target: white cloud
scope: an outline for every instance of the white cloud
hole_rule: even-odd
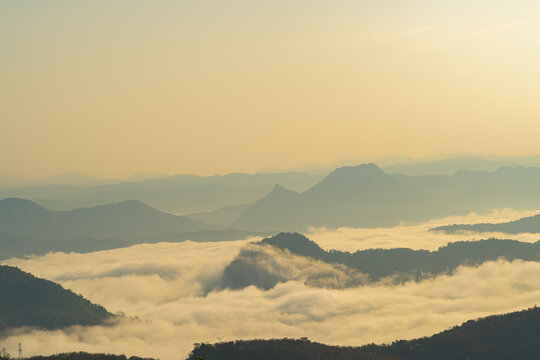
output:
[[[150,356],[166,360],[184,358],[196,342],[251,338],[308,337],[328,344],[359,345],[370,342],[387,342],[401,338],[412,338],[431,334],[472,318],[521,309],[534,305],[540,297],[540,262],[488,262],[477,268],[460,268],[451,276],[445,275],[415,283],[411,282],[396,286],[378,284],[341,290],[309,287],[303,284],[303,271],[315,272],[320,264],[312,262],[293,270],[297,280],[283,283],[268,291],[249,287],[239,291],[214,291],[205,296],[200,295],[218,281],[226,264],[234,258],[247,241],[214,243],[163,243],[84,254],[53,254],[25,259],[11,259],[3,263],[15,265],[38,276],[56,281],[114,312],[121,311],[140,320],[126,318],[111,326],[75,327],[60,331],[35,330],[15,333],[1,343],[14,353],[17,343],[22,341],[25,355],[78,351],[124,353],[128,355]],[[424,230],[439,222],[430,222],[419,226],[384,229],[342,229],[335,231],[317,230],[311,237],[328,248],[354,249],[375,246],[387,247],[404,246],[418,248],[435,248],[448,241],[463,240],[463,236],[428,233]],[[522,212],[503,211],[485,215],[473,215],[450,222],[474,221],[486,216],[498,221],[523,216]]]
[[[313,228],[305,235],[325,249],[336,249],[346,251],[353,251],[372,248],[386,248],[405,247],[415,249],[421,249],[434,250],[451,242],[469,240],[475,240],[491,238],[512,239],[528,242],[534,242],[540,239],[540,234],[524,234],[480,233],[466,232],[454,234],[446,234],[438,232],[430,232],[429,229],[439,226],[457,223],[470,224],[481,222],[505,222],[540,213],[540,210],[530,210],[518,211],[509,209],[493,210],[480,214],[474,213],[464,216],[454,216],[435,220],[411,226],[404,225],[390,228],[345,228],[335,229]]]

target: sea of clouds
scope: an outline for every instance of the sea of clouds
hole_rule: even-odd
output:
[[[239,290],[215,290],[227,265],[253,239],[212,243],[193,242],[146,244],[120,249],[83,254],[54,253],[22,259],[9,259],[1,263],[18,267],[37,276],[55,281],[114,312],[121,312],[126,315],[108,325],[87,327],[74,326],[63,330],[49,331],[23,329],[0,341],[0,346],[14,352],[19,342],[23,344],[25,356],[73,351],[103,352],[155,357],[165,360],[184,359],[196,342],[215,342],[236,339],[303,337],[330,344],[357,345],[374,342],[378,343],[429,335],[473,318],[522,309],[535,305],[540,297],[540,262],[506,261],[489,262],[475,268],[461,267],[451,276],[443,275],[417,282],[408,282],[398,285],[359,283],[358,287],[344,289],[308,287],[298,274],[306,268],[311,273],[328,271],[323,263],[301,259],[302,263],[290,261],[291,280],[266,291],[252,287]],[[472,223],[480,221],[506,221],[534,214],[538,211],[514,211],[506,210],[443,219],[417,225],[378,229],[311,229],[307,236],[325,248],[352,251],[361,249],[403,247],[433,250],[449,242],[494,237],[531,241],[539,240],[540,236],[533,234],[508,235],[463,233],[450,235],[438,232],[428,232],[430,228],[451,223]],[[287,267],[287,261],[281,261],[278,266]]]

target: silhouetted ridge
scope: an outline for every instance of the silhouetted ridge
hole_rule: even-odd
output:
[[[24,198],[34,201],[50,210],[70,210],[83,207],[95,206],[127,200],[138,200],[154,208],[170,213],[196,213],[212,211],[221,207],[235,205],[252,203],[260,199],[270,192],[275,184],[282,184],[285,188],[297,191],[303,191],[312,186],[324,177],[320,174],[311,174],[295,172],[285,172],[283,173],[270,173],[244,174],[238,173],[223,175],[201,176],[184,174],[184,175],[163,176],[138,180],[134,178],[118,183],[104,184],[100,186],[86,187],[67,186],[58,184],[54,185],[29,186],[22,182],[16,188],[2,189],[2,176],[0,176],[0,198],[13,197]]]
[[[97,353],[75,352],[65,353],[45,356],[35,356],[24,359],[27,360],[155,360],[152,358],[144,358],[136,356],[130,356],[129,358],[122,354],[122,355],[109,354]]]
[[[531,216],[508,222],[500,223],[488,223],[466,224],[457,224],[442,226],[431,229],[433,231],[442,231],[448,233],[453,233],[459,231],[489,232],[500,232],[508,234],[529,233],[540,233],[540,214]]]
[[[232,223],[233,227],[255,230],[303,231],[310,226],[335,228],[344,226],[353,227],[384,227],[397,225],[401,222],[415,223],[457,214],[462,214],[489,209],[506,207],[521,208],[538,208],[540,204],[540,168],[504,167],[492,172],[474,171],[460,171],[453,175],[421,176],[411,176],[396,174],[387,174],[373,163],[336,169],[320,182],[304,192],[280,196],[271,193],[260,201],[249,207]]]
[[[368,177],[377,178],[386,175],[383,170],[373,163],[367,163],[354,166],[346,166],[338,168],[330,173],[322,182],[329,180],[347,179],[347,181],[351,177],[357,177],[361,179],[364,179]]]
[[[271,192],[272,193],[288,192],[291,190],[286,189],[286,188],[279,184],[275,184]]]
[[[265,243],[277,247],[281,249],[286,249],[292,252],[316,258],[322,258],[326,252],[320,248],[319,245],[309,239],[303,235],[298,233],[280,233],[274,236],[263,239],[260,243]]]
[[[403,358],[392,355],[384,354],[371,354],[369,350],[359,348],[334,346],[330,346],[311,341],[306,338],[297,340],[285,338],[286,339],[256,340],[239,340],[214,344],[196,344],[187,360],[196,360],[200,359],[209,360],[404,360]]]
[[[37,278],[32,275],[14,267],[0,265],[0,331],[13,327],[32,326],[50,329],[56,329],[74,325],[99,325],[112,316],[103,307],[96,305],[55,283],[47,280]]]
[[[0,232],[25,237],[34,237],[54,240],[84,237],[107,238],[128,238],[172,231],[182,232],[216,228],[190,219],[161,212],[139,201],[124,201],[119,203],[103,205],[66,211],[52,211],[45,209],[30,201],[21,199],[5,199],[0,201]]]
[[[188,360],[200,358],[207,360],[223,359],[246,360],[259,359],[263,360],[280,359],[350,360],[357,359],[453,360],[459,359],[482,360],[536,360],[540,358],[540,309],[535,307],[527,310],[501,315],[496,315],[476,320],[471,320],[453,328],[432,336],[409,341],[403,340],[394,342],[390,345],[367,345],[360,347],[350,347],[330,346],[312,342],[306,339],[259,340],[226,342],[214,344],[196,344]]]
[[[348,191],[355,190],[357,191],[366,186],[373,186],[377,181],[381,181],[381,179],[391,177],[386,174],[375,164],[370,163],[354,166],[348,166],[339,168],[330,173],[326,178],[307,191],[309,193],[325,191],[338,191],[343,192],[344,189]]]
[[[413,280],[417,281],[445,273],[451,273],[459,266],[477,266],[488,261],[495,261],[501,258],[508,260],[540,261],[540,242],[532,243],[495,239],[449,243],[436,251],[416,250],[405,248],[383,249],[371,249],[359,251],[353,253],[335,250],[325,251],[312,241],[299,233],[281,233],[276,236],[248,245],[239,254],[225,269],[221,283],[221,287],[237,289],[253,285],[265,289],[270,289],[279,283],[291,280],[302,280],[308,286],[341,288],[359,286],[386,278],[395,283]],[[306,266],[306,262],[299,262],[295,266],[297,260],[288,257],[287,252],[302,258],[308,258],[324,263],[314,264],[312,269],[303,275],[302,271]],[[267,245],[280,251],[267,251]],[[332,276],[339,280],[332,282]],[[289,264],[288,267],[278,264]]]

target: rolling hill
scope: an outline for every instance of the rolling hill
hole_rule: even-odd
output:
[[[270,235],[270,232],[258,232],[227,228],[219,225],[209,225],[184,217],[164,213],[137,201],[129,201],[90,208],[85,208],[68,211],[50,211],[30,201],[21,199],[2,199],[0,203],[0,259],[30,255],[40,255],[50,252],[74,252],[83,253],[120,248],[142,243],[194,241],[227,241],[247,238],[251,236]]]
[[[49,329],[57,329],[74,325],[95,325],[100,324],[113,316],[102,307],[93,303],[53,282],[35,277],[14,267],[0,265],[0,332],[11,328],[28,326]]]
[[[43,238],[66,239],[81,237],[110,238],[128,238],[172,231],[184,232],[212,228],[207,225],[190,219],[161,212],[138,201],[126,201],[118,203],[88,208],[82,208],[69,211],[50,211],[28,200],[13,198],[0,200],[0,232],[21,236],[26,236]]]

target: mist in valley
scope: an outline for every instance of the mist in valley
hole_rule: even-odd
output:
[[[16,266],[37,276],[54,281],[115,313],[124,313],[110,324],[89,327],[75,326],[60,330],[17,329],[2,342],[8,348],[22,341],[27,355],[77,351],[122,353],[170,360],[186,357],[194,343],[259,338],[305,337],[328,344],[359,345],[373,342],[382,343],[430,335],[464,321],[492,314],[509,312],[534,305],[540,295],[540,262],[515,260],[511,262],[503,260],[490,261],[474,267],[461,266],[450,275],[444,274],[416,282],[408,281],[398,284],[364,282],[360,274],[343,272],[339,276],[357,277],[357,283],[349,288],[315,287],[310,285],[298,270],[309,271],[310,276],[328,277],[328,265],[306,257],[276,259],[291,278],[266,291],[252,286],[237,290],[223,289],[218,286],[227,266],[241,250],[261,237],[254,237],[249,239],[224,242],[197,242],[142,244],[126,248],[81,254],[75,253],[57,253],[4,260],[3,264]],[[427,231],[441,223],[514,220],[531,212],[505,210],[438,220],[418,225],[378,229],[313,229],[306,235],[326,249],[356,250],[372,248],[410,247],[416,249],[433,249],[458,240],[481,239],[498,234],[449,234]],[[521,241],[532,242],[539,240],[535,235],[527,234],[516,237]]]

